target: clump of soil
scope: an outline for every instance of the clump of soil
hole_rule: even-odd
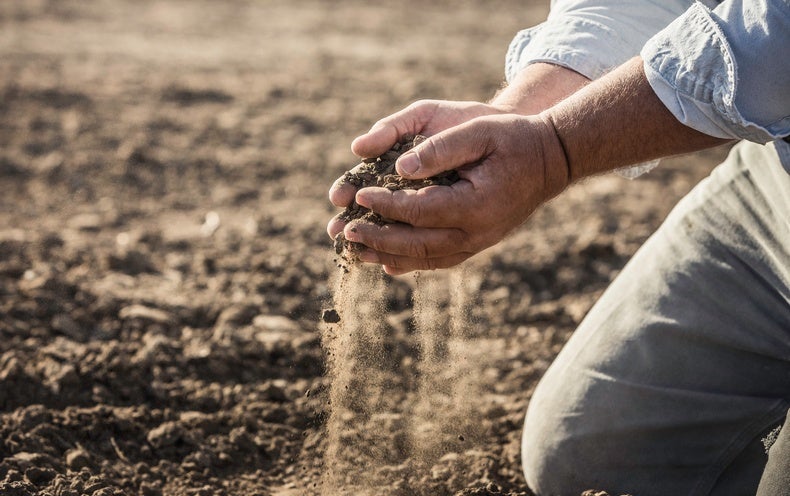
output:
[[[366,159],[351,171],[346,172],[341,180],[360,189],[367,187],[383,187],[393,191],[410,189],[415,190],[434,185],[451,185],[459,180],[459,176],[456,170],[446,171],[430,178],[414,180],[404,178],[396,172],[395,163],[402,154],[422,143],[427,137],[420,135],[405,135],[391,149],[379,157]],[[395,221],[385,218],[353,201],[339,216],[346,223],[357,219],[381,225]],[[349,261],[355,261],[354,253],[360,250],[359,244],[347,240],[341,231],[335,238],[334,245],[336,252]]]

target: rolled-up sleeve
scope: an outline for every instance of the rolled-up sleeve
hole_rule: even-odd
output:
[[[700,4],[696,4],[648,41],[641,52],[647,77],[656,94],[679,121],[708,135],[724,138],[738,138],[763,143],[790,135],[790,16],[790,2],[786,0],[727,0],[712,10]]]
[[[548,62],[569,68],[591,79],[596,79],[639,53],[645,42],[684,12],[692,4],[692,0],[555,0],[546,21],[538,26],[521,31],[515,36],[508,49],[506,59],[506,78],[510,82],[520,70],[534,62]]]

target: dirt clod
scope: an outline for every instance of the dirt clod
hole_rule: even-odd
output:
[[[349,171],[344,174],[342,181],[359,189],[367,187],[382,187],[393,191],[410,189],[416,190],[430,186],[450,186],[460,179],[457,171],[453,170],[443,172],[430,178],[417,180],[407,179],[398,174],[395,167],[397,159],[403,154],[422,143],[427,137],[420,135],[405,135],[391,149],[378,157],[365,159],[353,171]],[[395,222],[353,202],[340,214],[340,219],[347,223],[356,220],[382,225]],[[351,261],[355,259],[354,255],[361,247],[356,243],[347,241],[342,232],[337,234],[334,241],[334,248],[337,254],[341,254],[345,260]]]
[[[85,467],[90,466],[90,457],[89,453],[85,450],[81,448],[76,448],[66,453],[65,461],[70,470],[77,471]]]
[[[323,322],[332,324],[340,322],[341,318],[339,314],[336,309],[331,308],[322,310],[321,319]]]

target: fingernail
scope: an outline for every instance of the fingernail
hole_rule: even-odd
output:
[[[419,169],[421,165],[420,159],[417,153],[407,153],[401,156],[397,161],[397,167],[404,173],[410,175],[415,174]]]

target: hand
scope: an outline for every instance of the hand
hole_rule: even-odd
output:
[[[551,123],[541,116],[505,115],[479,117],[436,134],[400,157],[396,166],[402,176],[414,179],[430,177],[444,170],[457,169],[462,180],[450,186],[432,186],[418,190],[390,191],[384,188],[364,188],[356,193],[356,202],[397,223],[382,226],[356,221],[344,227],[344,237],[367,246],[360,254],[361,261],[382,264],[387,273],[396,275],[415,270],[443,268],[453,266],[503,239],[508,233],[527,219],[537,206],[561,192],[568,183],[568,171],[563,150]]]
[[[388,150],[406,134],[430,136],[479,116],[507,113],[508,108],[476,102],[458,102],[431,100],[420,100],[402,110],[379,121],[365,134],[356,138],[352,143],[352,152],[361,157],[377,157]],[[339,207],[347,207],[352,201],[357,191],[354,186],[342,182],[342,178],[338,178],[331,187],[329,193],[330,202]],[[346,225],[336,216],[328,223],[327,232],[333,239]]]

